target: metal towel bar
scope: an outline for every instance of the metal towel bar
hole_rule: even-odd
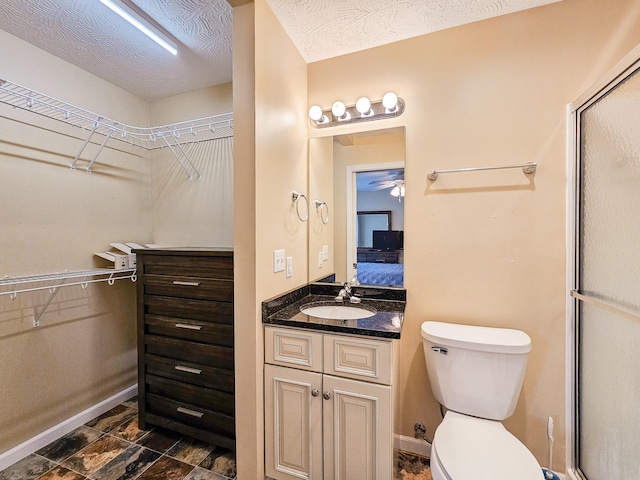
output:
[[[576,290],[572,290],[569,294],[573,297],[584,302],[601,308],[610,312],[628,319],[635,322],[640,322],[640,313],[623,307],[618,306],[599,298],[580,293]]]
[[[455,169],[443,170],[433,170],[429,172],[427,176],[429,180],[434,181],[437,179],[439,174],[446,173],[454,173],[476,171],[490,170],[505,169],[518,168],[522,168],[525,174],[531,174],[535,173],[537,167],[537,163],[533,162],[523,164],[504,166],[480,167],[475,167]]]

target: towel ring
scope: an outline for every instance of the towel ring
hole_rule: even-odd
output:
[[[309,206],[307,197],[303,194],[293,191],[292,194],[292,201],[295,203],[296,213],[299,219],[303,222],[307,221],[309,216]],[[306,214],[303,218],[300,212],[299,202],[302,197],[305,201],[306,207]]]
[[[325,225],[329,223],[329,217],[328,206],[326,203],[319,200],[315,200],[316,209],[317,209],[321,219],[322,223]],[[324,210],[325,214],[322,214]]]

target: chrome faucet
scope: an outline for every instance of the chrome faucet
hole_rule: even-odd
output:
[[[352,293],[352,287],[355,285],[351,282],[344,282],[343,287],[335,298],[336,301],[341,301],[341,302],[345,300],[345,298],[349,300],[350,303],[361,303],[361,298],[354,293]]]

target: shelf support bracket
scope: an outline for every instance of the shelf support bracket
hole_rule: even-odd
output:
[[[77,161],[89,142],[98,127],[97,123],[93,129],[76,155],[73,161],[70,166],[71,170],[76,170],[76,165]]]
[[[105,138],[100,147],[98,151],[93,158],[90,163],[87,167],[86,172],[90,174],[92,173],[91,169],[107,142],[112,135],[114,131],[113,129],[110,129],[109,133]]]
[[[181,166],[189,178],[189,182],[193,180],[193,176],[185,164],[176,151],[174,147],[177,146],[180,150],[180,152],[193,171],[197,174],[199,181],[202,177],[201,174],[197,170],[193,164],[184,150],[177,141],[175,145],[172,146],[163,134],[161,137],[174,156]]]
[[[63,285],[66,279],[62,279],[62,280],[59,284],[55,284],[49,288],[50,294],[49,298],[38,313],[37,311],[33,321],[33,327],[40,327],[40,320],[42,316],[52,301],[59,291],[59,287]]]

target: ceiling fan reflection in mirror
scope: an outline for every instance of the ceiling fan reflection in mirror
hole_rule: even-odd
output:
[[[402,201],[402,199],[405,195],[404,169],[397,170],[389,170],[370,172],[365,172],[373,175],[368,184],[368,190],[374,191],[379,190],[390,189],[390,195],[398,198],[398,201]]]

